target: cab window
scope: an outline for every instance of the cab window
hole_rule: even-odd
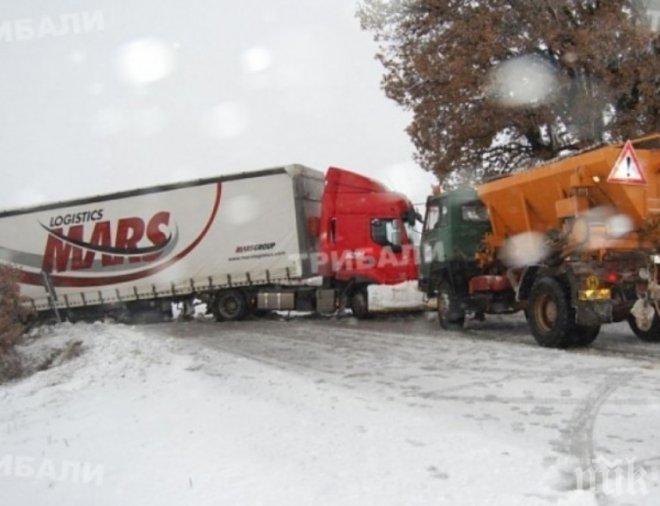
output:
[[[427,231],[433,229],[436,225],[439,219],[440,215],[440,211],[438,205],[434,204],[435,205],[429,205],[427,209],[427,213],[424,230]]]
[[[427,213],[424,230],[427,231],[444,226],[447,222],[448,218],[448,209],[443,200],[442,202],[438,202],[428,205],[427,209]]]
[[[485,223],[489,222],[489,215],[488,210],[483,203],[478,201],[467,203],[462,205],[461,210],[461,214],[463,222],[472,222]]]
[[[372,239],[375,243],[384,246],[400,244],[401,236],[399,221],[395,219],[373,219],[371,225],[371,231]]]

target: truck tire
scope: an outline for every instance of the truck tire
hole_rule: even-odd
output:
[[[571,336],[572,340],[572,345],[578,347],[585,347],[590,345],[594,342],[598,335],[600,331],[601,326],[595,326],[575,325]]]
[[[244,319],[248,312],[248,304],[245,295],[241,290],[235,289],[221,291],[216,297],[213,304],[213,313],[217,321],[234,321]]]
[[[352,311],[354,316],[359,319],[368,319],[370,315],[368,304],[368,292],[366,287],[364,288],[357,289],[351,294],[350,301],[350,307]]]
[[[576,330],[574,310],[571,306],[568,290],[556,279],[549,277],[542,277],[535,282],[531,290],[527,312],[528,320],[533,335],[539,346],[554,348],[566,348],[576,343]]]
[[[601,327],[599,326],[593,326],[579,325],[575,324],[571,337],[571,345],[578,347],[586,347],[591,345],[595,340],[599,334]],[[524,312],[527,323],[530,324],[530,314],[527,308]]]
[[[438,317],[441,328],[452,331],[462,330],[465,322],[465,312],[460,306],[460,302],[456,296],[454,289],[448,281],[442,281],[439,287],[437,295],[438,305]]]
[[[632,314],[628,316],[628,322],[630,327],[637,337],[641,340],[645,342],[660,342],[660,318],[658,318],[657,314],[655,315],[650,329],[646,331],[640,329],[637,325],[635,317]]]

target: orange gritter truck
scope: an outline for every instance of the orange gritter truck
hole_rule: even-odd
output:
[[[524,310],[533,335],[540,345],[560,348],[590,344],[597,336],[602,324],[627,320],[639,339],[660,342],[660,133],[624,143],[602,146],[469,189],[462,189],[428,198],[421,245],[420,288],[431,296],[437,296],[440,321],[445,328],[461,327],[468,312],[480,317],[486,314],[509,313]]]

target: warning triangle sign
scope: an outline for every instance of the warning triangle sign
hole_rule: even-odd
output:
[[[639,185],[646,185],[647,183],[645,176],[632,144],[629,140],[625,145],[614,166],[608,178],[608,182],[615,183]]]

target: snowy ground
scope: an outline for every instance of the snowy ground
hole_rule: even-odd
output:
[[[291,321],[266,320],[224,324],[202,321],[133,327],[107,324],[64,325],[42,331],[43,337],[23,350],[37,356],[71,339],[83,340],[83,355],[54,368],[0,388],[0,505],[294,504],[601,505],[660,503],[660,440],[656,434],[660,412],[660,346],[637,343],[625,326],[618,325],[603,333],[592,350],[566,352],[537,348],[519,318],[473,323],[465,335],[439,332],[436,323],[419,316],[368,321],[298,318]]]

